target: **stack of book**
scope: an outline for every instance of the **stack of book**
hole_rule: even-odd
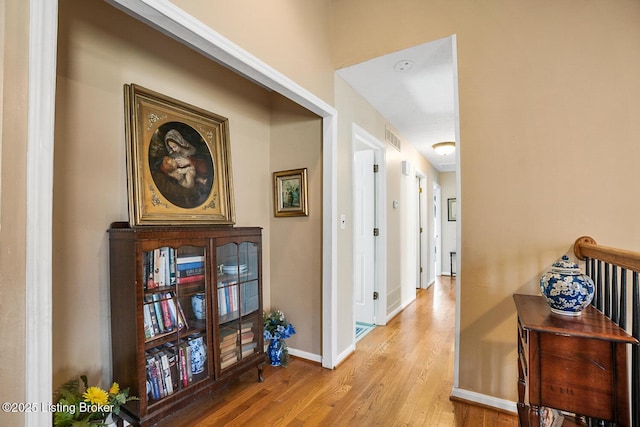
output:
[[[145,296],[145,303],[143,306],[143,313],[145,337],[148,340],[160,335],[172,332],[176,330],[182,330],[189,327],[185,316],[179,301],[170,291],[165,293],[155,293]]]
[[[238,361],[238,353],[237,349],[238,333],[237,329],[227,328],[220,329],[220,365],[222,370]]]
[[[241,353],[243,358],[247,357],[254,353],[257,347],[257,340],[255,334],[253,330],[253,322],[247,321],[249,322],[243,322],[241,326],[240,336],[241,340]]]
[[[177,269],[177,284],[183,284],[201,281],[204,279],[205,267],[204,269],[205,259],[204,255],[195,255],[191,256],[180,256],[176,259]]]

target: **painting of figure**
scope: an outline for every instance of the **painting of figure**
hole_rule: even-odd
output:
[[[163,196],[172,203],[183,208],[194,208],[205,202],[212,189],[214,178],[214,163],[208,147],[199,133],[185,123],[171,122],[161,126],[154,132],[149,147],[149,165],[154,182]]]

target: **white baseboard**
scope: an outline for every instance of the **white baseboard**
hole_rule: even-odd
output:
[[[517,403],[512,401],[507,400],[479,393],[454,387],[452,390],[451,396],[472,402],[514,413],[517,413]]]
[[[407,301],[406,301],[400,306],[389,314],[387,316],[386,321],[387,323],[402,311],[408,306],[416,300],[416,298],[413,298]]]
[[[348,357],[353,353],[355,352],[355,344],[352,344],[337,356],[335,366],[337,366]]]
[[[300,358],[315,362],[320,363],[322,362],[322,358],[321,355],[310,353],[305,351],[299,350],[293,348],[289,348],[288,350],[290,355]]]

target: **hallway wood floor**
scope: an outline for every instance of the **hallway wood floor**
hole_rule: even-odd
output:
[[[326,369],[317,364],[292,357],[287,368],[265,367],[263,383],[258,383],[253,370],[228,386],[219,398],[175,414],[162,422],[161,426],[423,426],[455,426],[453,406],[449,399],[452,388],[454,349],[455,307],[455,279],[443,275],[428,290],[417,290],[417,300],[384,326],[377,327],[357,343],[356,351],[334,370]]]

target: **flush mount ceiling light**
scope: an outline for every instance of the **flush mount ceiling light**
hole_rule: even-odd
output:
[[[398,72],[401,72],[410,70],[413,66],[413,62],[409,60],[401,60],[394,65],[394,70]]]
[[[450,141],[448,142],[442,142],[434,144],[432,147],[436,152],[438,154],[443,156],[447,156],[455,151],[455,142]]]

